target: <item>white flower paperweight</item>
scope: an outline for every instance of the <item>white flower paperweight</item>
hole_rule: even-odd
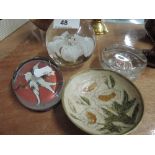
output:
[[[87,21],[81,20],[80,23],[80,25],[78,29],[68,28],[53,28],[53,24],[50,25],[46,33],[46,45],[48,52],[49,56],[53,59],[58,66],[65,67],[71,67],[79,65],[89,59],[93,52],[95,48],[96,41],[95,40],[95,35],[93,30],[91,26]]]

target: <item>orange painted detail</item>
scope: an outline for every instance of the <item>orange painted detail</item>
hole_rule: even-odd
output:
[[[87,112],[86,115],[87,118],[89,123],[91,124],[95,124],[97,119],[95,114],[94,114],[91,112]]]
[[[98,98],[99,100],[104,101],[106,102],[110,100],[116,96],[116,93],[114,92],[110,93],[112,94],[106,95],[99,95]]]

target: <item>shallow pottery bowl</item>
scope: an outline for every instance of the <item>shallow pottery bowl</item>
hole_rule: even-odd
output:
[[[85,71],[73,76],[66,85],[63,92],[62,101],[64,110],[70,120],[78,127],[82,130],[90,134],[125,134],[135,128],[140,121],[142,117],[144,108],[143,104],[143,100],[138,90],[128,79],[117,73],[109,70],[95,69],[91,69],[86,71]]]

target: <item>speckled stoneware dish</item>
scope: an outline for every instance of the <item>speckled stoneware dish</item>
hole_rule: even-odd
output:
[[[72,77],[66,85],[64,89],[62,98],[63,106],[65,112],[71,121],[78,127],[82,130],[90,134],[125,134],[135,128],[140,121],[142,117],[144,108],[143,104],[143,100],[140,93],[134,85],[130,81],[119,74],[112,71],[99,69],[88,70],[80,73]]]

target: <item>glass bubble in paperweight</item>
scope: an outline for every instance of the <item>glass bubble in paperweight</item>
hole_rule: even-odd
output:
[[[87,21],[83,20],[80,21],[80,26],[78,29],[64,28],[63,29],[57,28],[53,28],[53,24],[50,25],[46,33],[46,45],[48,52],[49,55],[54,61],[58,66],[65,67],[74,67],[79,65],[83,63],[88,60],[91,56],[95,48],[96,42],[95,38],[95,34],[92,27]]]
[[[120,45],[116,44],[104,49],[100,54],[100,62],[101,66],[105,69],[109,69],[117,72],[121,74],[131,80],[133,80],[137,78],[144,69],[145,68],[147,64],[147,60],[145,56],[140,50],[136,49],[133,48],[125,45]]]

